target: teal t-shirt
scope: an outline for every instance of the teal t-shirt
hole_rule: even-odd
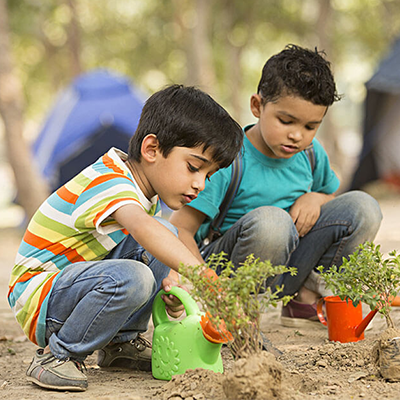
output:
[[[328,156],[322,146],[317,139],[313,140],[315,156],[315,165],[313,173],[308,158],[304,151],[296,154],[288,159],[274,159],[266,156],[257,150],[245,136],[243,147],[243,173],[240,186],[222,225],[221,232],[225,232],[239,219],[253,209],[263,206],[275,206],[288,211],[298,197],[309,192],[316,192],[331,194],[337,190],[340,182],[330,167]],[[220,205],[223,200],[230,183],[232,171],[232,166],[217,171],[206,184],[205,188],[189,206],[203,212],[207,217],[196,234],[196,242],[200,241],[206,237],[210,223],[218,214]]]

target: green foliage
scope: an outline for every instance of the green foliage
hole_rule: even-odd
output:
[[[69,3],[55,0],[40,1],[24,0],[15,1],[7,0],[15,59],[24,86],[28,116],[39,117],[51,106],[57,92],[72,80],[69,41],[72,12],[68,4],[73,4],[77,14],[81,61],[83,70],[100,67],[109,68],[131,77],[144,93],[151,93],[170,82],[196,84],[187,80],[193,48],[192,29],[199,21],[194,1],[176,0],[168,2],[129,0],[118,2],[110,0],[75,0]],[[268,57],[277,52],[287,43],[296,43],[312,48],[319,44],[319,38],[326,28],[319,31],[318,21],[323,10],[322,2],[315,0],[271,0],[267,2],[260,0],[253,0],[249,3],[238,0],[225,1],[209,1],[210,13],[204,28],[208,33],[211,46],[211,57],[217,80],[216,97],[230,108],[232,80],[230,73],[235,65],[230,57],[229,48],[243,48],[238,61],[242,83],[241,97],[247,98],[256,88],[262,66]],[[340,73],[342,68],[339,64],[346,64],[353,58],[376,64],[400,30],[400,2],[392,0],[377,0],[368,2],[361,0],[338,0],[330,3],[330,25],[329,36],[332,42],[332,48],[328,55],[329,60],[335,59],[335,69]],[[234,85],[236,90],[241,81]]]
[[[293,297],[289,296],[278,297],[284,287],[276,287],[273,293],[269,287],[264,290],[263,283],[267,278],[288,272],[292,275],[296,275],[296,269],[283,266],[274,266],[268,261],[262,262],[259,258],[255,259],[254,255],[249,255],[241,266],[237,268],[231,262],[226,259],[226,254],[222,252],[219,254],[210,256],[207,266],[215,271],[217,268],[223,270],[217,280],[212,281],[201,273],[205,266],[181,266],[181,273],[190,280],[193,287],[191,293],[194,299],[202,305],[204,311],[209,312],[211,323],[216,327],[220,326],[221,320],[225,321],[227,330],[233,334],[233,341],[230,345],[232,353],[236,359],[261,351],[260,328],[260,320],[261,310],[265,307],[272,306],[276,307],[281,300],[285,304]],[[223,335],[222,331],[218,331]]]
[[[318,268],[321,273],[321,277],[325,282],[327,287],[342,299],[348,298],[352,300],[355,306],[361,301],[367,304],[372,309],[378,309],[378,312],[385,316],[388,326],[393,328],[393,323],[390,317],[390,300],[396,296],[400,288],[400,256],[394,250],[390,254],[386,259],[380,251],[380,246],[367,241],[364,245],[360,245],[354,253],[347,259],[343,258],[343,263],[341,267],[334,266],[328,271],[324,273],[322,265]]]

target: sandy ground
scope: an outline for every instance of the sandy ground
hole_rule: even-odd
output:
[[[384,321],[378,317],[373,321],[372,328],[366,332],[365,341],[349,344],[332,343],[327,340],[327,330],[318,324],[314,329],[299,330],[282,327],[279,322],[280,308],[270,310],[262,316],[262,331],[279,351],[278,361],[282,364],[284,372],[282,384],[287,390],[285,399],[394,399],[400,399],[400,383],[389,383],[380,378],[372,361],[371,351],[373,344],[384,327]],[[209,398],[215,400],[216,396],[209,397],[205,394],[183,393],[177,388],[171,391],[171,385],[166,387],[166,382],[154,379],[150,373],[139,372],[119,369],[101,370],[96,365],[94,355],[87,359],[89,388],[85,393],[57,392],[43,390],[26,381],[25,372],[37,347],[25,339],[8,306],[6,297],[9,274],[20,239],[21,232],[11,229],[2,229],[0,233],[0,366],[0,398],[5,400],[12,399],[96,399],[100,400],[115,399],[204,399]],[[384,253],[400,248],[400,197],[390,197],[379,201],[384,217],[382,225],[375,242],[381,244]],[[228,371],[232,364],[227,349],[223,349],[224,368]],[[393,310],[394,318],[400,328],[400,307]],[[192,388],[197,386],[192,382]]]

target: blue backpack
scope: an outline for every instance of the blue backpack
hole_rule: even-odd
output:
[[[201,244],[201,248],[203,248],[215,240],[222,236],[220,229],[228,211],[236,195],[239,188],[243,172],[242,151],[240,151],[232,164],[232,169],[231,180],[224,198],[219,208],[219,212],[215,218],[211,222],[208,234]],[[315,166],[315,152],[313,144],[312,142],[304,151],[306,154],[309,161],[312,173],[314,172]]]

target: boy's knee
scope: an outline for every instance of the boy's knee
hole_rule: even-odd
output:
[[[254,209],[246,215],[249,219],[249,222],[253,227],[259,231],[262,236],[271,234],[276,237],[283,236],[285,237],[294,233],[295,233],[295,227],[292,219],[288,212],[284,210],[277,207],[269,206],[265,206]]]
[[[370,195],[362,191],[352,191],[343,194],[343,202],[342,206],[345,213],[350,217],[351,225],[362,242],[367,241],[373,241],[379,229],[382,219],[382,213],[378,202]]]
[[[124,260],[124,262],[119,262],[115,267],[115,271],[114,278],[119,290],[123,293],[123,297],[126,302],[131,304],[138,303],[145,303],[153,294],[156,289],[156,283],[152,271],[144,264],[136,261],[128,260]]]
[[[274,264],[286,264],[291,254],[298,244],[298,234],[294,224],[289,214],[280,208],[268,206],[264,206],[253,210],[244,217],[241,232],[240,242],[245,246],[246,254],[254,253],[256,257],[269,260]]]
[[[268,206],[264,206],[253,210],[247,214],[247,229],[252,232],[253,240],[259,240],[264,243],[268,243],[268,247],[282,248],[287,249],[288,243],[290,248],[295,247],[298,240],[298,234],[292,219],[288,212],[277,207]]]
[[[351,191],[343,195],[346,200],[346,207],[351,208],[358,222],[359,221],[365,222],[371,225],[379,225],[382,219],[382,215],[380,207],[378,202],[372,196],[365,192],[361,191]]]

